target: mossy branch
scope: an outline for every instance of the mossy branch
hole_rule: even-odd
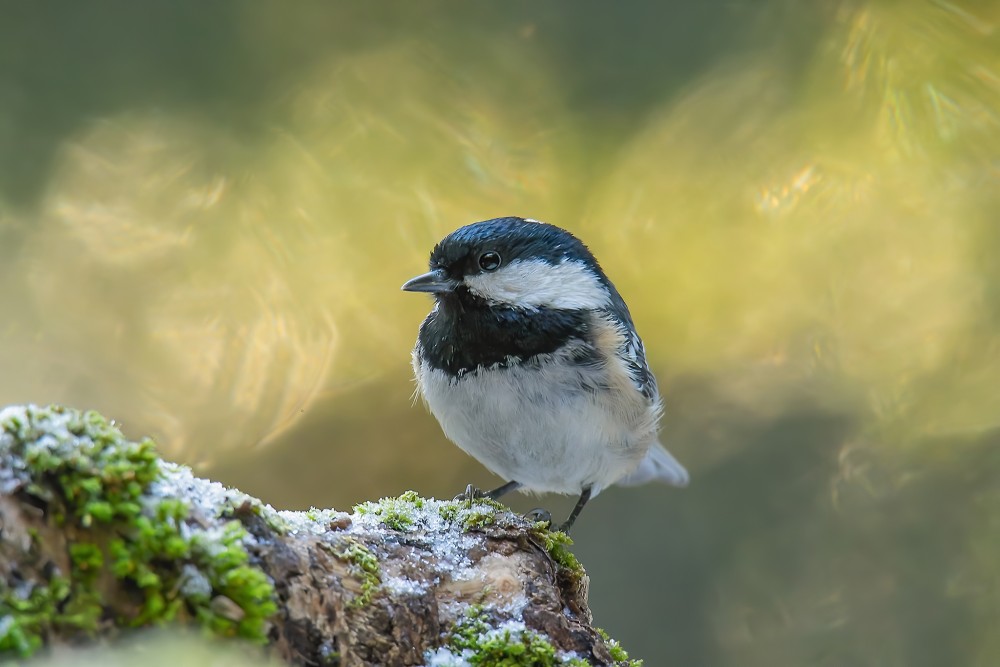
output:
[[[29,656],[46,645],[63,645],[122,633],[122,629],[175,623],[197,625],[209,633],[257,642],[289,663],[307,665],[486,665],[527,666],[636,664],[593,624],[587,604],[587,576],[568,548],[568,538],[530,523],[492,501],[456,502],[420,498],[415,492],[356,506],[352,513],[323,510],[280,512],[243,493],[194,477],[188,469],[159,460],[151,441],[131,442],[98,413],[28,406],[0,410],[0,659]]]

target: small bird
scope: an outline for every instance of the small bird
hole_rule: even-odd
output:
[[[484,494],[471,488],[466,493],[496,499],[511,491],[579,495],[579,500],[560,530],[568,532],[587,502],[610,484],[636,485],[655,480],[682,487],[690,480],[687,471],[657,440],[662,401],[627,306],[588,248],[576,237],[559,227],[520,217],[503,217],[470,224],[449,234],[431,251],[429,271],[404,283],[402,290],[434,294],[435,305],[420,327],[412,361],[419,392],[449,439],[508,483]]]

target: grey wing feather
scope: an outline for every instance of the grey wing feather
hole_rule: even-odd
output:
[[[616,325],[623,335],[623,342],[618,351],[621,358],[625,363],[628,373],[636,387],[646,398],[652,401],[658,400],[658,389],[655,377],[649,369],[642,340],[635,331],[628,310],[623,301],[618,297],[617,302],[607,313],[612,322]]]
[[[658,396],[658,389],[655,377],[650,370],[646,361],[643,343],[637,334],[630,330],[626,335],[626,340],[623,346],[623,355],[626,360],[629,373],[638,388],[645,397],[651,400],[656,400]]]
[[[623,335],[623,341],[619,352],[636,387],[650,402],[660,402],[659,393],[655,378],[648,366],[642,341],[635,331],[628,308],[613,286],[609,286],[612,296],[612,305],[607,311],[609,316],[618,326]],[[636,469],[618,481],[617,485],[632,486],[656,480],[675,486],[682,487],[689,483],[689,473],[660,443],[654,443]]]

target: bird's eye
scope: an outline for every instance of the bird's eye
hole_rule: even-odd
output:
[[[479,258],[478,262],[480,267],[485,271],[493,271],[500,267],[502,260],[499,254],[493,251],[489,251],[482,254]]]

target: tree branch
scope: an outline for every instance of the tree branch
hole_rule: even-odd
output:
[[[0,413],[0,656],[29,655],[42,646],[67,644],[136,627],[174,622],[198,624],[218,634],[261,643],[286,661],[303,665],[630,665],[624,651],[593,625],[587,602],[588,577],[568,549],[568,537],[532,524],[493,501],[436,501],[408,492],[399,497],[358,505],[351,514],[336,511],[280,512],[243,493],[194,477],[187,468],[160,461],[151,442],[130,442],[100,415],[61,408],[11,407]]]

